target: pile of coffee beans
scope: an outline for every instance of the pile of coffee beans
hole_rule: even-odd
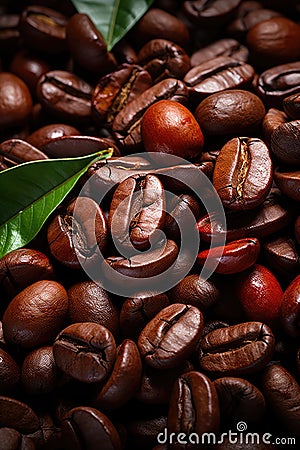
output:
[[[300,434],[300,10],[299,0],[155,0],[151,8],[110,52],[90,16],[78,13],[70,0],[1,0],[0,5],[0,171],[27,161],[88,155],[112,147],[114,155],[109,160],[95,162],[27,247],[12,251],[0,260],[1,331],[0,336],[0,450],[158,450],[175,449],[260,450],[295,447]],[[219,211],[207,208],[207,203],[219,205]],[[211,270],[210,276],[203,276],[205,267]],[[183,234],[188,236],[187,248],[183,243]]]

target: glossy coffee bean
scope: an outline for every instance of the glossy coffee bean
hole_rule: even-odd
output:
[[[39,281],[27,287],[14,297],[6,309],[3,316],[3,330],[5,338],[8,342],[18,345],[23,348],[34,348],[46,344],[53,339],[61,328],[66,318],[68,303],[67,293],[60,283],[53,281]]]
[[[187,194],[181,194],[181,195],[174,197],[169,203],[167,207],[168,213],[165,221],[164,230],[169,238],[174,240],[179,243],[181,239],[181,233],[184,231],[195,227],[195,221],[199,219],[200,215],[201,207],[198,201],[194,196]]]
[[[216,267],[214,271],[221,274],[230,274],[242,272],[252,266],[257,261],[260,251],[260,245],[258,239],[252,238],[248,238],[230,242],[223,247],[215,247],[209,250],[200,251],[197,257],[197,261],[202,267],[205,263],[209,268],[211,264]]]
[[[156,83],[167,78],[173,78],[182,79],[190,68],[190,59],[189,57],[182,47],[178,46],[174,42],[162,39],[153,39],[144,45],[138,53],[138,62],[151,76],[154,83]]]
[[[192,113],[184,106],[178,103],[167,100],[161,100],[148,108],[143,117],[141,123],[141,129],[143,142],[147,152],[159,152],[166,153],[188,159],[194,159],[200,155],[204,142],[204,137],[201,129]]]
[[[284,194],[293,199],[299,202],[300,200],[300,171],[294,171],[280,168],[276,168],[274,175],[274,179],[278,187]]]
[[[230,35],[240,39],[244,40],[249,30],[250,30],[256,25],[264,21],[271,19],[275,17],[280,17],[281,15],[278,11],[262,8],[262,4],[259,8],[249,8],[249,9],[245,7],[244,11],[241,11],[241,7],[246,3],[242,2],[237,14],[237,18],[229,24],[227,30]]]
[[[119,435],[115,427],[109,419],[101,412],[94,408],[82,406],[69,410],[61,422],[63,437],[66,446],[69,447],[80,450],[96,450],[100,448],[104,450],[121,450],[121,444]]]
[[[247,423],[259,422],[265,414],[265,400],[263,395],[257,387],[245,379],[233,377],[224,377],[216,379],[213,383],[216,389],[218,395],[220,407],[221,417],[225,422],[245,421]]]
[[[37,416],[30,406],[24,403],[13,398],[6,397],[4,396],[0,396],[0,428],[5,427],[12,428],[16,430],[21,433],[30,434],[28,433],[33,433],[38,430],[40,424],[39,420]]]
[[[0,154],[3,155],[4,160],[9,166],[13,166],[22,163],[39,160],[48,159],[48,156],[37,148],[25,141],[20,139],[8,139],[10,140],[3,141],[0,145]]]
[[[249,53],[247,48],[239,43],[236,39],[225,38],[216,41],[206,46],[195,51],[191,56],[190,62],[192,67],[202,64],[221,56],[226,57],[230,57],[235,60],[244,62],[247,61]]]
[[[33,440],[29,437],[21,434],[13,428],[4,427],[0,429],[0,448],[4,450],[35,450],[35,446]]]
[[[185,13],[190,20],[200,25],[210,26],[226,22],[231,17],[233,16],[237,9],[240,3],[240,0],[229,0],[225,3],[221,0],[213,0],[209,2],[202,0],[189,0],[184,2],[183,7]]]
[[[120,64],[126,63],[131,64],[136,64],[137,62],[137,55],[136,51],[127,39],[123,38],[114,46],[114,54],[117,60]]]
[[[67,121],[71,123],[88,122],[91,118],[91,110],[92,88],[89,84],[77,76],[69,72],[58,70],[45,73],[40,79],[37,86],[37,96],[44,109],[58,119],[63,121]]]
[[[283,17],[274,17],[272,18],[261,22],[252,27],[247,34],[247,45],[250,50],[251,58],[261,67],[270,67],[299,60],[300,56],[300,49],[297,43],[300,39],[300,26],[290,19]]]
[[[209,95],[228,89],[234,89],[238,88],[242,89],[248,86],[251,82],[254,76],[254,70],[252,66],[243,62],[230,57],[219,56],[194,67],[187,72],[183,80],[188,87],[192,100],[199,101]]]
[[[22,248],[13,251],[9,253],[0,260],[0,286],[10,297],[14,296],[26,287],[34,283],[43,279],[52,279],[54,275],[53,272],[53,268],[47,256],[41,252],[31,249]]]
[[[275,346],[275,339],[271,329],[267,326],[260,322],[245,322],[225,328],[220,328],[210,332],[203,338],[200,344],[199,359],[200,367],[210,374],[222,376],[227,375],[238,376],[244,374],[249,374],[259,371],[267,365],[273,354]]]
[[[242,90],[227,90],[222,92],[216,93],[211,95],[202,101],[198,106],[195,112],[195,116],[203,131],[209,135],[218,135],[235,134],[244,135],[252,132],[259,127],[265,114],[265,108],[261,100],[251,92]]]
[[[139,351],[133,340],[126,339],[117,347],[115,363],[111,374],[99,393],[96,399],[96,405],[102,410],[115,410],[128,402],[133,396],[137,390],[141,381],[142,367],[142,363]]]
[[[87,197],[79,197],[70,202],[66,210],[55,216],[48,228],[47,235],[51,254],[59,261],[68,267],[79,269],[83,265],[91,265],[97,260],[98,256],[97,251],[103,251],[107,244],[107,224],[106,219],[101,209],[96,202]]]
[[[298,436],[299,436],[300,404],[300,387],[295,378],[283,367],[276,364],[274,364],[267,367],[263,373],[262,384],[262,388],[266,399],[275,415],[276,415],[285,426],[288,431]]]
[[[32,5],[24,9],[20,21],[20,28],[21,34],[27,45],[32,49],[52,54],[57,54],[66,51],[66,32],[67,18],[59,12],[47,7],[36,5]]]
[[[32,109],[32,100],[30,92],[24,81],[12,73],[2,72],[0,75],[0,131],[2,132],[8,128],[25,125],[28,120]]]
[[[69,158],[89,155],[98,152],[102,150],[113,149],[113,155],[116,156],[120,155],[120,152],[118,148],[111,140],[107,138],[87,136],[75,135],[68,136],[66,135],[52,140],[42,146],[43,151],[51,158]]]
[[[175,367],[184,362],[193,352],[201,335],[203,327],[203,317],[201,311],[194,307],[177,303],[169,306],[160,311],[146,326],[142,331],[138,340],[138,346],[143,358],[147,364],[154,368],[166,369]]]
[[[96,323],[88,322],[82,322],[70,325],[59,333],[53,345],[53,351],[55,362],[62,371],[77,380],[87,383],[94,383],[99,382],[107,378],[112,369],[116,355],[116,346],[114,338],[110,331],[103,326]]]
[[[180,436],[180,433],[184,433],[187,435],[194,433],[200,436],[204,433],[218,432],[220,416],[218,397],[214,386],[207,376],[199,372],[191,371],[180,376],[175,383],[173,388],[169,406],[168,421],[168,434],[175,433],[175,439]],[[171,447],[178,449],[184,448],[180,442]]]
[[[272,162],[268,148],[261,139],[253,138],[234,138],[225,144],[217,158],[213,178],[213,184],[224,206],[232,210],[237,210],[252,209],[262,204],[271,189],[272,179]]]
[[[272,134],[271,139],[271,150],[280,161],[285,164],[300,164],[300,150],[299,146],[300,132],[300,120],[296,120],[294,121],[285,123],[277,127]]]
[[[284,98],[283,103],[283,108],[287,115],[292,119],[300,119],[300,93],[296,94],[294,94],[288,97]]]
[[[93,116],[96,122],[101,125],[103,124],[110,125],[113,121],[115,117],[122,109],[126,104],[133,100],[152,85],[152,78],[148,72],[138,65],[130,64],[122,64],[117,69],[101,78],[98,83],[94,91],[92,99],[92,110]]]
[[[59,380],[59,372],[54,360],[53,351],[52,346],[45,346],[36,349],[27,355],[23,362],[21,377],[22,386],[27,393],[33,395],[47,394],[53,391],[57,387]]]
[[[169,296],[172,303],[181,303],[194,306],[203,311],[209,308],[217,302],[220,297],[220,293],[218,289],[214,283],[210,280],[204,280],[197,274],[190,274],[181,280],[175,287],[171,289]]]
[[[60,138],[64,136],[75,135],[79,135],[80,133],[76,128],[66,124],[61,124],[53,124],[47,125],[36,130],[27,137],[26,141],[31,144],[31,145],[40,149],[45,145],[53,140]]]
[[[263,249],[264,255],[268,265],[276,273],[283,276],[288,280],[293,278],[299,273],[300,265],[300,253],[298,249],[294,238],[289,235],[284,235],[282,236],[268,239],[264,244]]]
[[[116,244],[123,247],[132,253],[132,244],[136,249],[143,250],[147,250],[161,238],[157,231],[163,228],[165,220],[165,198],[163,186],[158,178],[152,175],[148,175],[144,177],[137,176],[128,178],[121,182],[115,191],[112,200],[108,220],[108,224],[113,238]]]
[[[274,108],[270,108],[267,112],[263,120],[262,127],[265,141],[267,144],[269,148],[271,144],[271,137],[273,132],[276,128],[278,126],[287,122],[288,121],[288,117],[284,112]]]
[[[19,381],[20,377],[20,369],[18,365],[11,355],[4,350],[0,348],[0,390],[1,394],[11,393],[17,385]]]
[[[299,322],[300,310],[300,276],[298,275],[289,285],[283,294],[281,303],[280,307],[280,311],[281,323],[284,329],[287,334],[294,338],[298,338],[300,334]]]
[[[69,50],[72,56],[77,63],[86,70],[93,72],[100,75],[110,72],[115,68],[116,62],[113,54],[109,53],[102,35],[88,15],[79,13],[73,15],[69,20],[66,29],[66,36]]]

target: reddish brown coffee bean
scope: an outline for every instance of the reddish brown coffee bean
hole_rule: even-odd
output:
[[[211,135],[220,135],[233,134],[242,136],[257,130],[261,124],[265,114],[265,108],[261,100],[254,94],[248,91],[240,90],[228,90],[217,93],[211,95],[202,101],[198,106],[195,112],[195,116],[204,133]]]
[[[162,100],[149,107],[143,117],[141,124],[142,137],[145,148],[149,152],[159,152],[166,153],[189,159],[194,159],[200,155],[204,142],[203,134],[193,114],[183,105],[167,100]]]
[[[192,306],[180,304],[173,304],[163,309],[145,326],[140,335],[138,341],[138,347],[146,363],[155,368],[170,368],[175,367],[182,363],[191,355],[195,348],[201,335],[203,327],[203,317],[201,311]]]
[[[66,318],[68,306],[68,299],[67,294],[62,285],[54,281],[39,281],[27,287],[16,296],[15,296],[6,309],[3,316],[3,330],[5,339],[12,344],[16,344],[23,348],[35,348],[45,344],[52,340],[61,328]]]
[[[300,161],[300,149],[299,145],[300,133],[300,120],[296,120],[294,121],[288,122],[278,126],[274,131],[271,136],[271,149],[275,156],[283,163],[289,165],[299,165]]]
[[[142,367],[142,363],[139,351],[135,343],[129,339],[125,339],[117,348],[116,358],[112,373],[101,390],[96,399],[96,405],[101,409],[108,410],[110,411],[119,408],[128,402],[133,396],[137,390],[141,381]]]
[[[260,205],[266,198],[271,188],[272,182],[272,161],[267,147],[261,139],[253,138],[234,138],[225,144],[217,158],[213,178],[213,184],[224,205],[229,209],[235,210],[252,209]]]
[[[246,35],[250,29],[251,29],[257,24],[270,19],[274,17],[279,17],[282,15],[278,12],[270,9],[266,9],[262,7],[262,5],[257,2],[245,2],[243,0],[237,13],[237,17],[234,21],[230,23],[227,29],[228,33],[229,34],[241,40],[245,40]],[[247,7],[249,3],[252,5],[252,3],[260,5],[259,7]]]
[[[246,317],[250,320],[263,322],[272,325],[278,325],[280,307],[283,291],[277,279],[269,269],[261,265],[257,264],[245,272],[240,274],[240,275],[236,282],[237,296],[243,307]]]
[[[206,46],[195,51],[191,56],[191,66],[194,67],[201,64],[211,60],[219,56],[230,57],[238,61],[247,61],[249,52],[247,48],[239,43],[236,39],[225,38],[216,41]]]
[[[300,200],[300,171],[284,169],[280,168],[276,168],[274,175],[274,179],[278,187],[284,194],[293,199],[299,202]]]
[[[298,338],[300,335],[299,319],[300,317],[300,274],[291,282],[283,294],[281,303],[280,308],[280,312],[281,322],[284,329],[286,333],[294,338]]]
[[[57,124],[53,124],[47,125],[36,130],[25,139],[32,145],[40,149],[46,144],[52,141],[52,140],[60,138],[64,136],[74,135],[78,135],[81,133],[77,129],[69,125],[65,124]]]
[[[213,26],[219,25],[227,21],[232,17],[233,17],[240,3],[240,0],[227,0],[225,4],[222,0],[214,0],[210,1],[196,0],[189,0],[184,2],[183,7],[184,12],[191,21],[199,25]]]
[[[199,275],[195,274],[190,274],[181,280],[175,287],[171,289],[169,296],[172,303],[181,303],[194,306],[203,311],[209,308],[217,302],[220,297],[220,293],[218,289],[214,283],[210,280],[203,280]]]
[[[63,136],[52,140],[42,146],[43,151],[51,158],[70,158],[88,155],[109,149],[113,150],[113,156],[120,156],[120,151],[116,145],[111,139],[98,137],[75,135],[70,136]]]
[[[288,117],[284,112],[274,108],[270,108],[267,112],[263,120],[262,126],[264,137],[266,142],[270,147],[271,141],[271,137],[273,132],[277,127],[278,126],[287,122],[288,121]]]
[[[275,238],[271,238],[267,240],[264,244],[263,248],[264,252],[264,256],[266,260],[268,266],[279,275],[282,275],[286,280],[290,280],[294,278],[299,272],[300,266],[300,253],[297,247],[295,240],[291,235],[287,234],[283,234],[283,235]]]
[[[11,355],[4,350],[0,348],[0,390],[1,394],[10,393],[17,385],[19,381],[20,377],[20,369],[18,365]]]
[[[25,125],[28,120],[32,110],[32,99],[28,88],[22,80],[14,74],[6,72],[2,72],[0,75],[0,131],[2,132],[9,128]]]
[[[252,238],[248,238],[230,242],[223,247],[215,247],[209,250],[204,250],[199,253],[197,257],[197,261],[202,267],[205,263],[209,268],[211,263],[214,268],[216,264],[215,272],[222,274],[232,274],[241,272],[253,265],[257,261],[260,251],[260,245],[258,239]]]
[[[48,159],[47,155],[27,142],[21,139],[16,139],[12,138],[5,141],[0,144],[0,154],[2,154],[5,162],[10,166],[16,165],[20,163],[39,160]]]
[[[34,350],[25,357],[22,366],[22,375],[21,379],[23,387],[28,394],[35,395],[46,394],[52,392],[58,386],[59,378],[59,371],[55,363],[52,346],[45,346]]]
[[[36,432],[40,426],[40,422],[37,416],[30,406],[22,402],[15,399],[3,396],[0,396],[0,427],[6,427],[13,428],[19,432],[27,434]]]
[[[285,98],[284,97],[283,104],[283,108],[287,115],[292,119],[300,119],[300,94],[298,93]]]

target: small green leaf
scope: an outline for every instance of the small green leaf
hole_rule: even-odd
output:
[[[33,239],[54,209],[61,203],[74,186],[80,177],[94,161],[110,157],[113,152],[112,148],[90,155],[76,158],[50,159],[25,163],[0,172],[0,259],[11,251],[26,245]]]
[[[101,33],[107,45],[109,52],[113,47],[133,26],[145,13],[153,3],[153,0],[71,0],[79,12],[87,14]]]

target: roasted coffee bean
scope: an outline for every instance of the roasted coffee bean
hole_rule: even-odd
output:
[[[165,307],[169,306],[170,302],[168,296],[164,293],[158,294],[151,292],[142,292],[126,299],[123,304],[120,313],[120,326],[122,333],[125,337],[131,338],[137,340],[140,333],[149,321]]]
[[[220,197],[222,202],[228,209],[235,210],[252,209],[260,205],[266,198],[271,188],[272,180],[272,163],[268,149],[264,142],[256,138],[235,138],[225,144],[220,153],[216,161],[213,178],[213,184]]]
[[[45,73],[40,79],[37,86],[37,97],[45,110],[62,121],[67,121],[71,123],[80,123],[89,121],[91,118],[91,111],[92,87],[86,82],[77,76],[69,72],[58,70]]]
[[[0,19],[0,54],[3,55],[11,54],[17,49],[20,42],[20,35],[19,24],[20,18],[18,14],[1,14]]]
[[[69,20],[66,29],[66,36],[69,50],[73,58],[80,66],[89,71],[94,72],[99,76],[112,71],[116,65],[116,61],[112,53],[108,52],[105,42],[102,35],[88,15],[79,13],[73,15]]]
[[[204,47],[199,49],[192,54],[190,60],[191,66],[194,67],[207,62],[221,56],[226,57],[230,57],[237,61],[246,62],[248,58],[249,51],[246,47],[242,45],[236,40],[228,38],[224,38],[216,41]]]
[[[243,90],[227,90],[222,92],[216,93],[211,95],[202,101],[198,106],[195,112],[196,119],[203,131],[209,135],[218,135],[235,134],[244,135],[253,132],[260,126],[265,114],[265,108],[261,100],[251,92]]]
[[[300,93],[296,94],[294,94],[290,96],[283,99],[283,108],[287,115],[292,119],[300,119]]]
[[[133,396],[137,390],[141,381],[142,367],[142,363],[139,351],[133,340],[126,339],[117,347],[115,363],[111,374],[99,393],[96,399],[96,405],[102,410],[115,410],[128,402]]]
[[[181,303],[194,306],[203,311],[211,307],[220,297],[220,293],[218,289],[215,285],[211,280],[204,280],[197,274],[190,274],[184,278],[171,290],[169,295],[172,303]]]
[[[262,384],[262,388],[267,402],[270,406],[275,415],[279,418],[289,432],[299,436],[300,404],[300,387],[295,378],[283,367],[276,364],[268,366],[263,373]]]
[[[103,326],[96,323],[88,322],[83,322],[70,325],[59,333],[53,345],[53,351],[55,362],[62,371],[77,380],[87,383],[94,383],[99,382],[107,378],[112,369],[116,355],[116,346],[114,338],[110,331]]]
[[[280,275],[285,277],[287,280],[295,277],[299,273],[300,265],[300,253],[298,249],[295,241],[292,237],[287,235],[283,235],[269,240],[265,242],[263,248],[264,252],[264,256],[270,268]]]
[[[263,238],[273,234],[282,229],[291,222],[293,217],[292,213],[286,206],[286,200],[277,189],[272,189],[270,193],[262,205],[252,211],[248,211],[245,216],[245,212],[233,211],[226,214],[227,226],[226,231],[217,216],[212,218],[207,214],[197,222],[197,228],[202,239],[206,242],[211,242],[212,235],[217,241],[218,235],[221,239],[225,234],[227,241],[229,241],[246,238],[250,235],[257,238]]]
[[[3,141],[0,145],[0,154],[4,156],[4,161],[11,166],[26,162],[39,160],[48,159],[48,156],[37,148],[27,142],[20,139],[8,139],[10,140]]]
[[[40,424],[37,416],[33,410],[26,404],[22,402],[15,399],[3,396],[0,396],[0,428],[5,427],[12,428],[16,430],[21,433],[26,433],[24,434],[32,433],[38,430]]]
[[[21,34],[27,45],[32,49],[52,54],[60,53],[66,51],[66,32],[67,18],[62,14],[52,9],[43,6],[33,5],[24,9],[20,21],[20,28]]]
[[[267,112],[263,120],[262,127],[265,140],[265,141],[270,148],[271,142],[271,137],[273,132],[277,127],[278,126],[287,122],[288,120],[288,116],[282,111],[278,110],[274,108],[270,108]]]
[[[123,64],[114,71],[106,75],[100,79],[94,91],[92,101],[92,110],[93,116],[96,122],[101,125],[103,124],[110,125],[113,121],[115,117],[122,109],[125,105],[136,98],[147,89],[151,87],[152,83],[152,79],[149,73],[138,65],[130,64]]]
[[[52,346],[46,346],[35,349],[27,355],[22,364],[22,373],[21,377],[22,385],[27,393],[33,395],[38,395],[52,392],[58,386],[59,378],[59,372],[54,360],[53,351]]]
[[[19,432],[12,428],[5,427],[0,429],[0,450],[35,450],[36,446],[30,437],[20,434]]]
[[[43,151],[51,158],[63,158],[83,156],[99,152],[99,151],[109,149],[113,149],[113,156],[119,156],[120,152],[118,148],[111,140],[107,138],[87,136],[76,135],[74,136],[65,136],[59,137],[50,141],[42,146]]]
[[[194,196],[187,194],[182,194],[177,197],[173,198],[168,206],[169,213],[167,214],[165,223],[164,230],[169,238],[179,243],[181,239],[181,232],[184,230],[188,230],[195,227],[195,222],[199,219],[200,215],[201,207],[198,201]]]
[[[279,17],[282,15],[277,11],[260,7],[258,8],[246,10],[243,14],[237,13],[238,17],[228,26],[227,30],[230,35],[238,39],[244,39],[249,30],[251,30],[255,25],[259,24],[264,21],[271,19],[275,17]],[[245,3],[241,3],[241,7],[242,5]]]
[[[4,292],[5,292],[11,297],[15,295],[28,286],[35,282],[45,279],[52,279],[54,275],[53,272],[53,268],[47,256],[41,252],[31,249],[22,248],[13,251],[9,253],[0,260],[0,285]]]
[[[62,285],[54,281],[39,281],[27,287],[14,297],[6,309],[3,316],[3,331],[5,339],[10,343],[19,345],[22,348],[36,348],[49,342],[54,338],[63,325],[66,317],[68,306],[68,299],[67,294]]]
[[[208,250],[200,251],[197,257],[197,261],[202,267],[205,263],[209,268],[210,266],[217,267],[213,270],[217,273],[226,274],[232,274],[241,272],[253,265],[257,261],[260,251],[260,244],[257,238],[248,238],[230,242],[223,247],[215,247]]]
[[[279,65],[266,70],[259,75],[255,83],[255,87],[258,94],[268,106],[280,109],[282,109],[282,102],[284,98],[300,91],[299,83],[300,61],[296,62]]]
[[[214,385],[207,376],[199,372],[191,371],[180,376],[175,383],[173,388],[169,405],[168,422],[168,434],[174,433],[175,439],[180,437],[182,432],[186,435],[195,434],[200,436],[204,433],[218,432],[220,418],[219,405],[217,393]],[[182,444],[179,439],[179,442],[173,444],[172,448],[177,449],[192,448],[192,445],[187,446]]]
[[[279,160],[285,164],[300,164],[300,149],[299,145],[300,133],[300,120],[296,120],[294,121],[285,123],[277,127],[272,134],[271,139],[271,150]]]
[[[118,62],[121,64],[125,63],[130,64],[137,64],[137,54],[135,50],[125,38],[124,38],[114,45],[114,54]]]
[[[254,70],[252,66],[241,61],[239,61],[231,57],[220,56],[193,67],[193,68],[187,72],[183,80],[189,89],[189,92],[192,100],[199,101],[207,96],[227,89],[244,88],[250,84],[254,76]]]
[[[201,368],[212,375],[238,375],[254,373],[265,367],[270,360],[273,354],[275,346],[275,339],[271,329],[267,326],[260,322],[246,322],[225,328],[220,328],[209,333],[200,341],[199,362]]]
[[[165,411],[161,412],[162,411],[155,412],[145,413],[141,418],[141,414],[131,419],[129,417],[126,424],[127,438],[127,444],[130,449],[151,449],[155,446],[157,442],[157,438],[159,434],[167,430],[167,419]]]
[[[84,282],[77,283],[71,286],[68,290],[69,305],[68,312],[68,316],[71,323],[86,322],[94,322],[104,326],[115,336],[118,334],[119,322],[119,313],[117,308],[110,296],[99,284],[91,281],[82,281]]]
[[[66,136],[74,135],[78,135],[81,133],[77,129],[69,125],[65,124],[51,124],[40,128],[36,130],[27,137],[26,140],[31,145],[40,149],[45,145],[54,140]]]
[[[20,369],[18,365],[11,355],[4,350],[0,348],[0,390],[1,394],[11,393],[17,385],[19,381],[20,377]]]
[[[250,55],[257,65],[264,68],[277,66],[276,65],[288,63],[299,60],[300,56],[300,48],[298,44],[300,37],[300,26],[290,19],[283,17],[274,17],[267,20],[261,21],[251,28],[247,34],[247,45],[250,50]]]
[[[240,3],[240,0],[229,0],[225,3],[221,0],[214,0],[210,1],[204,0],[188,0],[183,3],[183,8],[185,13],[189,19],[199,24],[209,26],[216,25],[228,21],[235,13]]]
[[[203,326],[203,316],[199,309],[192,306],[177,303],[169,306],[160,311],[145,327],[142,331],[139,337],[138,342],[139,349],[146,363],[154,368],[166,369],[175,367],[183,363],[194,351],[202,332]]]
[[[13,74],[8,72],[2,72],[0,75],[0,131],[2,132],[9,128],[25,125],[29,119],[32,109],[32,100],[30,92],[27,86],[20,78]]]
[[[94,408],[81,406],[82,407],[73,408],[66,414],[61,423],[65,445],[72,448],[80,450],[97,450],[100,448],[104,450],[120,450],[122,448],[119,435],[115,427],[109,419],[101,412]]]
[[[221,417],[225,422],[232,422],[245,421],[247,424],[253,422],[259,422],[262,418],[265,412],[265,400],[263,395],[259,389],[247,380],[241,378],[229,377],[224,377],[215,380],[213,383],[216,389],[218,395],[220,407]]]
[[[143,250],[148,249],[158,241],[161,237],[157,231],[163,228],[165,220],[165,199],[164,190],[162,185],[158,178],[152,175],[148,175],[144,177],[135,176],[125,179],[116,189],[111,203],[108,222],[112,236],[116,245],[128,250],[128,257],[132,250],[132,244],[136,249]]]
[[[188,99],[188,93],[185,84],[181,81],[174,78],[170,78],[161,81],[145,91],[137,98],[128,104],[118,113],[113,122],[112,128],[115,138],[129,151],[135,150],[141,147],[142,142],[140,125],[142,117],[149,106],[160,100],[167,99],[179,102],[179,103],[186,104]]]
[[[293,199],[299,202],[300,200],[300,171],[290,171],[287,169],[280,168],[276,168],[274,175],[274,179],[278,187],[284,194]],[[300,121],[299,123],[299,130],[300,128]],[[299,162],[300,160],[300,153],[299,155]]]
[[[87,197],[77,197],[67,206],[66,210],[55,216],[48,228],[47,234],[50,250],[53,256],[60,262],[68,267],[79,269],[83,265],[92,265],[98,258],[98,251],[102,251],[106,248],[108,236],[107,223],[106,219],[101,209],[95,201]]]
[[[283,294],[280,309],[281,322],[284,330],[287,334],[294,338],[298,338],[300,335],[299,319],[300,315],[300,276],[298,275],[289,285]]]
[[[190,37],[188,28],[183,21],[178,19],[173,13],[173,7],[171,14],[159,8],[151,8],[137,23],[134,29],[135,38],[140,46],[153,39],[159,38],[160,39],[166,39],[172,41],[182,47],[186,48],[189,42]]]
[[[184,49],[174,43],[174,42],[162,39],[153,39],[144,45],[138,53],[138,62],[145,70],[149,72],[154,83],[156,83],[167,78],[173,78],[182,79],[190,68],[190,59]]]

